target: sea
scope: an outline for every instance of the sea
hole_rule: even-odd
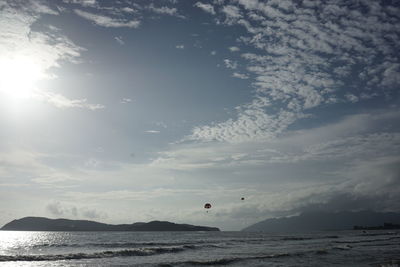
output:
[[[0,266],[221,266],[225,265],[232,266],[384,266],[388,267],[399,266],[400,262],[400,230],[380,231],[330,231],[306,233],[286,234],[247,232],[98,232],[40,232],[18,231],[0,231]]]

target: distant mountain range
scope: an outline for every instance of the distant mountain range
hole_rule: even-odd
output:
[[[332,213],[326,212],[312,212],[304,213],[298,216],[268,219],[250,226],[242,230],[243,231],[281,232],[301,232],[308,231],[331,230],[350,230],[357,226],[361,228],[366,227],[370,229],[384,225],[385,223],[396,224],[400,224],[400,213],[394,213],[390,212],[386,213],[369,211],[351,212],[343,212]]]
[[[130,224],[123,224],[115,225],[102,223],[93,221],[83,220],[55,219],[51,219],[42,217],[25,217],[20,219],[14,220],[4,225],[0,230],[27,231],[221,231],[216,227],[197,226],[186,224],[180,224],[164,221],[152,221],[147,223],[141,222]]]

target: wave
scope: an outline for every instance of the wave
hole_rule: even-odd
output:
[[[342,250],[349,250],[353,248],[351,245],[342,245],[340,246],[335,246],[331,249]]]
[[[398,232],[378,232],[374,233],[370,232],[366,232],[364,233],[356,235],[359,236],[377,236],[392,235],[397,235],[400,233]]]
[[[46,243],[36,244],[31,247],[36,248],[52,248],[50,247],[59,248],[67,247],[70,248],[85,248],[89,247],[112,248],[134,248],[152,246],[174,246],[193,245],[197,245],[201,244],[213,247],[219,248],[223,245],[233,245],[239,243],[260,243],[268,241],[300,241],[304,240],[327,239],[332,239],[339,238],[339,236],[330,235],[330,236],[311,237],[291,236],[280,237],[256,238],[235,238],[225,239],[207,240],[203,240],[176,242],[98,242],[76,243],[60,243],[56,244],[52,243]]]
[[[199,242],[194,242],[122,242],[100,243],[67,243],[51,244],[49,243],[37,244],[31,247],[37,248],[46,247],[57,247],[55,248],[64,247],[78,248],[83,247],[92,247],[115,248],[132,248],[137,247],[160,246],[176,246],[195,245],[202,244],[202,246],[217,247],[221,247],[216,244],[211,243],[207,242]]]
[[[276,254],[262,255],[256,256],[238,257],[234,257],[217,259],[202,261],[196,261],[196,260],[180,262],[176,262],[167,264],[163,264],[162,266],[172,266],[181,265],[185,266],[190,265],[226,265],[238,262],[252,260],[272,259],[277,258],[296,256],[301,256],[304,254],[300,253],[295,253],[291,254],[287,253],[282,253],[280,254]]]
[[[15,261],[47,261],[70,260],[88,259],[105,258],[120,257],[143,256],[149,256],[168,253],[179,253],[188,250],[201,248],[193,245],[183,245],[185,246],[165,247],[156,247],[136,249],[114,250],[90,253],[81,253],[59,254],[35,255],[0,255],[0,262]]]
[[[247,256],[239,257],[229,257],[217,259],[201,261],[200,260],[196,261],[195,260],[191,261],[178,262],[166,263],[159,266],[175,266],[179,265],[183,266],[192,265],[205,265],[203,266],[212,265],[227,265],[235,263],[244,261],[257,260],[274,259],[288,257],[300,257],[311,254],[318,255],[324,255],[329,254],[330,249],[322,249],[305,251],[300,252],[288,253],[269,254],[265,255]],[[349,249],[352,247],[344,246],[341,246],[332,248],[331,249]],[[245,265],[245,263],[242,264]]]
[[[334,241],[334,243],[350,243],[354,244],[361,243],[368,243],[375,242],[388,241],[398,239],[400,239],[400,236],[395,236],[397,237],[382,238],[378,239],[374,239],[356,240],[348,240],[338,241]]]
[[[284,237],[279,240],[288,241],[295,241],[310,240],[327,239],[336,239],[340,237],[336,235],[327,235],[329,236],[324,236],[310,237],[292,236]]]

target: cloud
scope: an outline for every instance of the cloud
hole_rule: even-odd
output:
[[[126,190],[120,190],[101,192],[68,192],[64,194],[70,197],[68,198],[75,199],[81,201],[103,200],[107,201],[112,200],[116,200],[131,201],[138,200],[147,201],[153,199],[158,199],[164,197],[171,197],[175,195],[183,193],[188,194],[202,194],[203,190],[187,189],[176,189],[156,188],[156,189],[140,191]]]
[[[216,14],[214,8],[211,4],[205,4],[200,2],[196,2],[194,5],[194,6],[199,8],[206,12],[211,14],[214,15]]]
[[[98,104],[93,104],[87,103],[87,99],[75,99],[73,100],[66,97],[60,94],[57,94],[49,92],[43,92],[35,96],[35,98],[48,102],[59,108],[80,108],[92,110],[104,109],[105,107],[104,105]]]
[[[178,49],[183,49],[186,47],[182,44],[174,46]]]
[[[236,64],[238,63],[228,59],[224,59],[224,63],[227,68],[232,69],[236,69],[238,64]]]
[[[355,103],[359,101],[359,98],[356,96],[350,93],[346,94],[345,93],[345,98],[349,101],[353,103]]]
[[[20,187],[29,186],[29,184],[25,183],[0,183],[0,187],[18,187],[16,188]]]
[[[186,17],[180,14],[179,14],[176,8],[172,8],[165,6],[159,7],[155,7],[154,4],[150,4],[148,7],[150,10],[156,13],[160,14],[174,16],[182,19],[186,19],[184,18]]]
[[[134,9],[130,7],[125,7],[121,8],[121,11],[128,13],[137,13],[137,10]]]
[[[130,98],[124,98],[119,102],[123,104],[131,103],[132,101],[132,99]]]
[[[82,207],[78,207],[74,205],[64,204],[66,203],[61,203],[57,201],[53,201],[53,202],[48,203],[46,207],[46,212],[52,216],[61,217],[61,216],[66,217],[69,219],[73,218],[98,219],[104,219],[108,217],[106,213],[102,212],[100,212],[94,208]]]
[[[46,206],[46,210],[52,214],[52,215],[61,216],[59,215],[64,215],[64,210],[61,206],[59,202],[53,202],[55,203],[51,203]]]
[[[121,36],[117,36],[113,38],[117,41],[118,44],[123,45],[126,43],[124,42],[122,37]]]
[[[28,8],[34,8],[34,6],[25,5],[26,13],[21,11],[17,12],[12,6],[4,5],[2,12],[2,16],[0,20],[1,28],[0,35],[1,39],[0,44],[0,51],[3,58],[15,58],[16,54],[20,57],[26,57],[31,59],[36,64],[46,70],[51,67],[57,67],[60,60],[76,61],[80,54],[84,49],[76,45],[66,37],[60,34],[57,28],[53,27],[49,27],[47,32],[40,32],[32,31],[30,27],[40,16],[40,13],[32,14],[32,10]],[[47,11],[42,8],[38,11]]]
[[[297,4],[291,1],[275,1],[269,2],[254,0],[238,0],[236,5],[220,2],[214,2],[218,19],[216,23],[242,27],[247,33],[237,38],[242,50],[253,51],[241,54],[241,60],[227,58],[223,61],[227,68],[237,69],[239,61],[245,70],[231,74],[237,78],[247,78],[255,90],[254,99],[266,98],[270,103],[269,107],[259,108],[252,107],[252,102],[237,106],[237,116],[224,122],[212,122],[209,126],[194,127],[192,136],[197,136],[199,140],[247,140],[251,137],[260,136],[277,136],[270,133],[283,133],[289,126],[306,117],[311,117],[318,107],[340,103],[350,104],[381,96],[389,100],[396,98],[396,89],[400,84],[400,59],[398,53],[400,38],[400,18],[393,15],[393,10],[399,11],[398,7],[382,2],[349,4],[345,1],[316,1],[312,4],[306,2]],[[229,50],[238,52],[237,47],[232,46]],[[364,15],[359,12],[364,9],[368,10]],[[342,20],[336,20],[339,13]],[[248,131],[244,125],[250,125]],[[255,135],[254,133],[266,132]]]
[[[148,133],[152,133],[153,134],[160,133],[160,131],[156,130],[148,130],[144,132]]]
[[[97,7],[98,5],[97,1],[95,0],[63,0],[64,3],[72,4],[76,4],[86,7]]]
[[[122,27],[135,28],[139,27],[141,21],[137,20],[129,20],[117,18],[107,17],[109,16],[95,14],[84,11],[75,8],[74,12],[78,15],[100,26],[107,27],[117,28]]]
[[[212,126],[199,126],[194,128],[191,135],[188,138],[192,140],[197,140],[210,141],[214,140],[218,141],[239,142],[250,140],[266,139],[271,139],[284,132],[288,126],[298,119],[303,114],[282,110],[276,114],[267,114],[263,109],[271,105],[269,99],[264,97],[261,97],[254,100],[246,106],[238,107],[238,119],[230,119],[224,122],[218,123]]]
[[[210,52],[211,56],[212,54],[213,56],[217,54],[218,53],[214,50]]]
[[[6,5],[3,6],[2,15],[0,22],[0,61],[15,61],[17,57],[22,58],[32,63],[38,70],[41,74],[40,80],[51,79],[55,77],[49,70],[55,67],[60,67],[61,61],[68,61],[74,63],[80,63],[79,57],[84,48],[78,46],[65,36],[61,34],[60,30],[56,27],[50,26],[40,32],[31,30],[31,25],[37,21],[42,13],[56,15],[56,12],[42,4],[35,2],[31,5],[25,5],[22,7]],[[103,108],[105,106],[98,104],[89,104],[86,99],[82,99],[72,100],[63,95],[54,93],[40,88],[34,88],[32,98],[33,99],[44,101],[60,108],[75,107],[84,108],[94,110]]]
[[[243,79],[250,79],[248,78],[250,77],[245,74],[240,73],[236,72],[234,72],[232,76],[236,78]]]
[[[240,48],[235,46],[231,46],[230,48],[229,46],[229,50],[232,52],[236,52],[240,51]]]
[[[244,217],[255,222],[269,217],[293,215],[306,210],[321,209],[329,211],[369,209],[378,210],[399,210],[400,190],[399,161],[400,140],[399,127],[392,124],[400,118],[400,113],[393,108],[379,111],[352,115],[335,122],[312,128],[297,130],[286,130],[284,134],[270,138],[260,135],[237,141],[228,139],[225,131],[230,128],[223,126],[224,131],[203,136],[203,142],[185,142],[176,144],[167,151],[159,153],[159,157],[152,162],[151,167],[181,172],[188,176],[201,176],[203,183],[211,182],[237,188],[244,187],[247,191],[240,194],[246,197],[245,207],[218,199],[220,208],[214,212],[221,221],[233,221]],[[243,130],[253,127],[248,124]],[[384,125],[393,125],[385,129]],[[222,139],[217,140],[216,135]]]
[[[237,6],[231,5],[227,5],[222,7],[222,11],[226,17],[224,23],[229,25],[233,25],[238,19],[242,18],[242,16],[240,10]]]
[[[223,7],[222,12],[226,14],[228,20],[240,18],[243,16],[240,13],[240,9],[238,7],[231,5],[227,5]]]

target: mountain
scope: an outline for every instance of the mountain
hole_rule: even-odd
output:
[[[30,231],[221,231],[216,227],[197,226],[186,224],[180,224],[164,221],[153,221],[146,223],[141,222],[130,224],[125,224],[115,225],[102,223],[93,221],[83,220],[55,219],[51,219],[42,217],[25,217],[20,219],[14,220],[4,225],[0,230]]]
[[[243,231],[281,232],[300,232],[307,231],[330,230],[348,230],[353,229],[354,226],[371,227],[381,226],[385,223],[389,223],[396,224],[400,223],[400,213],[394,213],[390,212],[386,213],[369,211],[352,212],[344,211],[335,213],[325,212],[309,212],[301,214],[298,216],[279,218],[268,219],[252,225],[242,230]]]

